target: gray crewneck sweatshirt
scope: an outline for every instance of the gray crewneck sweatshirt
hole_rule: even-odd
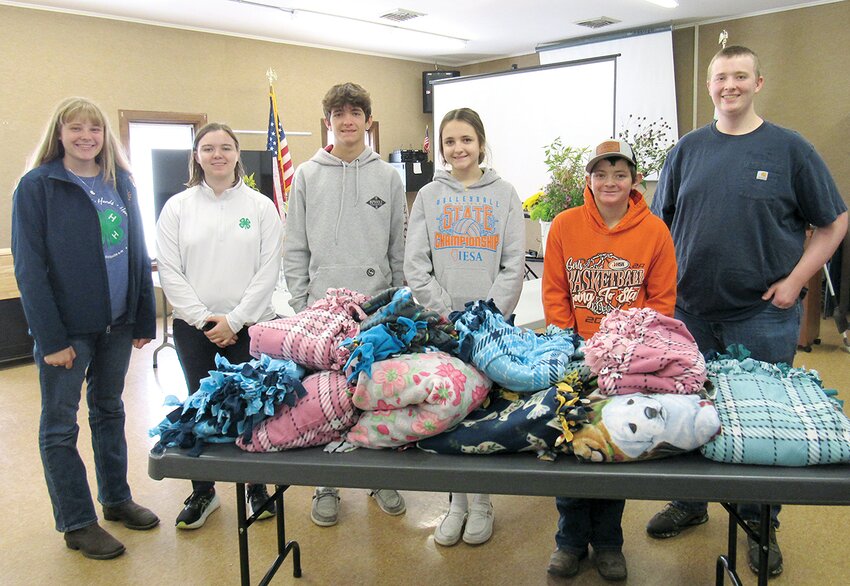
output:
[[[445,315],[452,310],[461,310],[467,301],[492,298],[500,310],[508,316],[515,310],[522,288],[525,239],[523,214],[520,200],[513,186],[500,178],[493,169],[485,169],[483,175],[475,184],[465,187],[446,171],[437,171],[433,181],[421,189],[413,205],[404,264],[405,276],[416,298],[420,303]]]
[[[404,244],[407,218],[406,200],[400,175],[367,146],[356,159],[348,164],[321,148],[309,161],[297,167],[288,209],[283,262],[287,286],[292,297],[290,304],[296,311],[300,311],[325,295],[329,287],[343,287],[371,295],[390,287],[403,285]]]

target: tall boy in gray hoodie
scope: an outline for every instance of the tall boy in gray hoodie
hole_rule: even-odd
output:
[[[334,137],[332,148],[320,150],[307,162],[299,166],[296,172],[288,211],[283,263],[287,286],[292,297],[289,303],[297,313],[323,297],[327,289],[342,287],[372,295],[392,286],[402,286],[404,279],[403,266],[407,211],[404,189],[399,174],[365,143],[365,134],[372,123],[370,96],[365,89],[353,82],[332,86],[323,99],[324,122]],[[337,524],[339,507],[339,489],[328,487],[316,487],[310,517],[319,527]],[[381,509],[391,515],[401,515],[406,509],[405,502],[396,490],[378,489],[371,492]]]
[[[365,134],[372,124],[370,95],[358,84],[346,83],[331,87],[323,101],[325,123],[335,136],[331,150],[321,149],[307,162],[297,168],[288,213],[283,263],[287,286],[292,296],[290,304],[296,312],[323,298],[328,287],[343,287],[371,295],[390,287],[402,285],[407,210],[404,190],[399,174],[364,142]]]

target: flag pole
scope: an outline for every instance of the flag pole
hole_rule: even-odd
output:
[[[269,92],[272,104],[272,108],[274,116],[274,129],[276,141],[278,145],[276,156],[281,173],[282,171],[282,164],[283,162],[281,156],[279,126],[279,116],[273,84],[277,79],[278,77],[275,71],[270,67],[266,73],[267,78],[269,82]],[[288,190],[284,183],[284,193],[288,196]]]

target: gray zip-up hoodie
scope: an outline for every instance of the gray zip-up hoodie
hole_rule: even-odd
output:
[[[372,295],[392,286],[403,285],[404,244],[407,218],[406,199],[400,175],[367,146],[353,162],[347,163],[322,149],[297,169],[288,209],[283,261],[285,278],[292,298],[289,303],[295,311],[300,311],[325,295],[329,287],[342,287]]]
[[[446,316],[451,310],[462,310],[467,301],[492,298],[505,316],[513,313],[521,294],[524,266],[525,229],[521,202],[514,187],[491,169],[485,169],[481,179],[466,188],[447,171],[437,171],[433,181],[420,190],[413,205],[404,264],[405,276],[417,300],[422,304]]]

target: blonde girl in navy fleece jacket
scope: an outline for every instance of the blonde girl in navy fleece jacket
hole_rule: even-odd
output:
[[[483,125],[477,113],[467,107],[448,112],[440,123],[439,146],[442,160],[451,166],[451,172],[437,171],[434,180],[420,190],[413,205],[405,254],[404,271],[409,285],[420,303],[443,314],[463,309],[466,302],[481,299],[493,299],[497,307],[507,316],[514,312],[522,289],[525,233],[520,199],[512,185],[501,179],[493,169],[479,167],[485,157],[486,141]],[[462,538],[468,544],[484,544],[492,535],[494,519],[493,508],[488,494],[472,494],[471,505],[466,493],[451,493],[449,510],[435,530],[435,543],[446,546],[454,545]]]
[[[156,526],[160,520],[151,511],[134,503],[127,481],[127,446],[124,431],[125,413],[121,397],[132,348],[141,348],[156,335],[153,289],[135,188],[129,175],[129,165],[100,108],[84,98],[69,98],[60,103],[52,116],[33,161],[33,168],[22,178],[14,194],[12,217],[12,247],[17,282],[30,331],[35,341],[34,356],[39,372],[42,402],[39,432],[39,447],[57,530],[63,532],[67,547],[94,559],[110,559],[122,554],[126,548],[99,525],[83,463],[76,446],[78,431],[77,416],[83,380],[87,381],[86,393],[100,500],[105,520],[122,521],[128,528],[142,530]]]

